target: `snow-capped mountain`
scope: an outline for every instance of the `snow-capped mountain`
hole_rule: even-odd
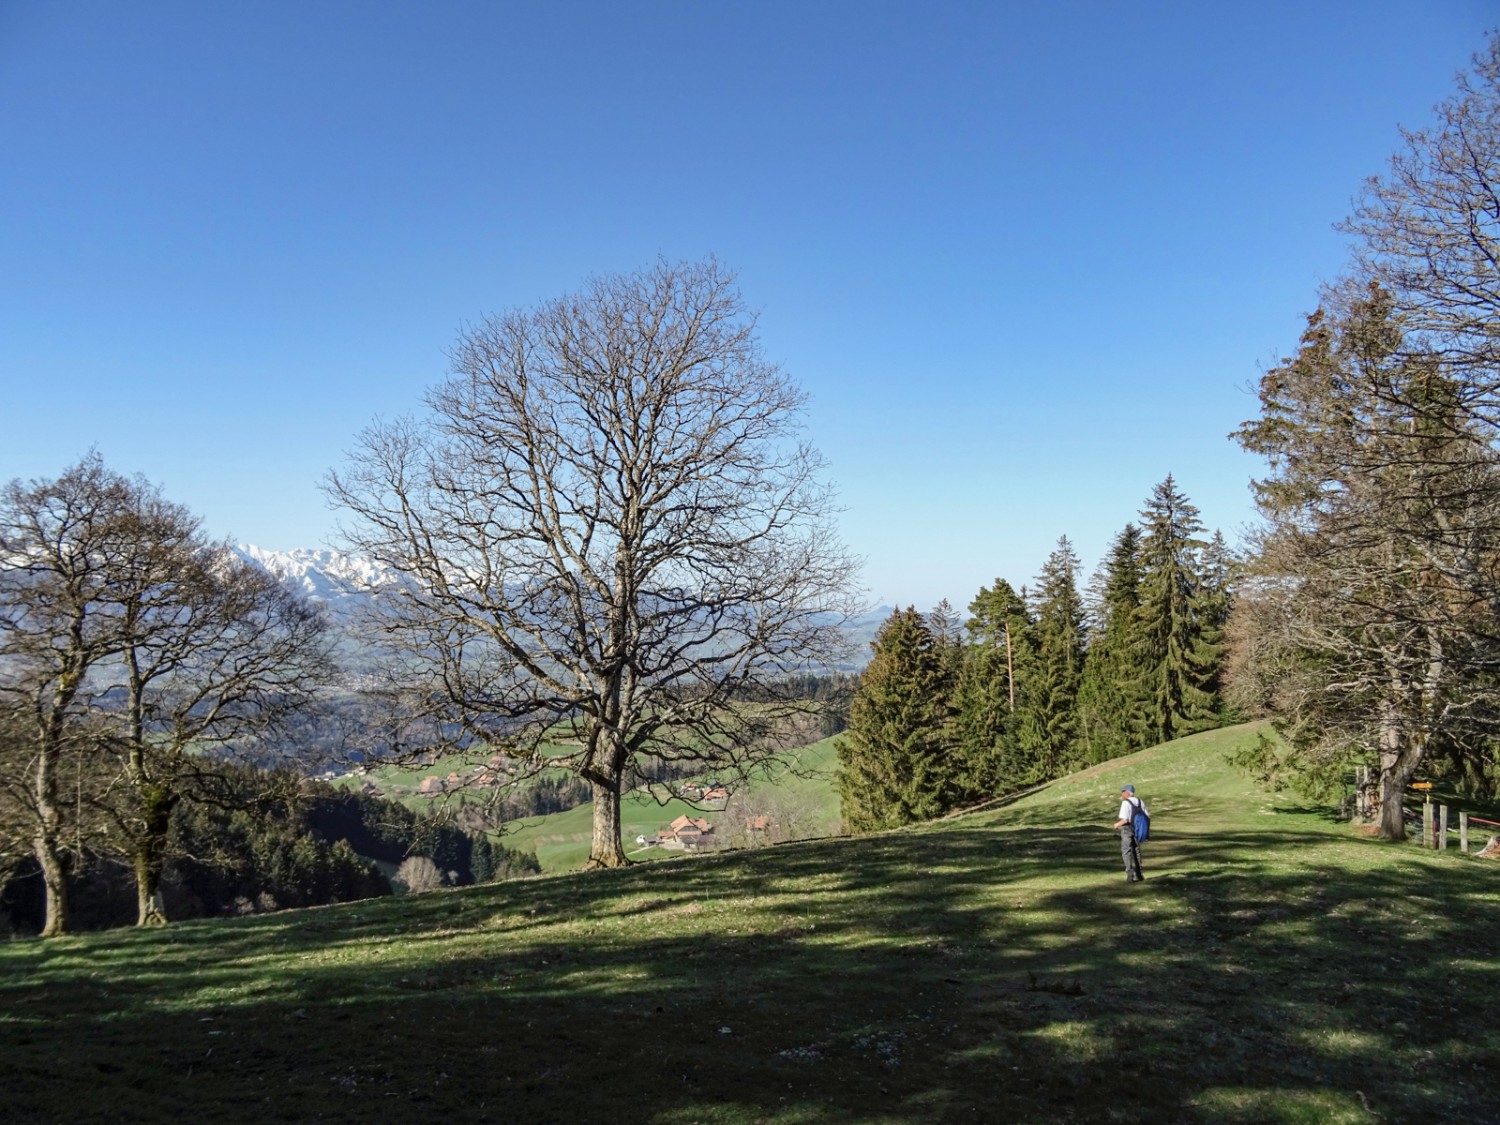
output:
[[[330,549],[273,551],[241,543],[233,549],[243,560],[258,566],[297,588],[312,599],[323,603],[336,612],[349,599],[362,599],[381,587],[395,585],[397,580],[391,571],[365,558]]]

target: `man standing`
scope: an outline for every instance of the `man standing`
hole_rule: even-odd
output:
[[[1139,850],[1134,828],[1134,816],[1139,813],[1149,816],[1143,802],[1136,797],[1134,785],[1124,785],[1121,791],[1121,802],[1118,819],[1113,826],[1120,833],[1121,849],[1127,882],[1137,882],[1143,879]]]

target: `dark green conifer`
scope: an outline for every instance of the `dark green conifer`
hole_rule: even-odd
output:
[[[937,648],[941,655],[951,684],[956,685],[961,673],[964,657],[963,628],[958,612],[945,597],[926,616],[927,625],[934,635]]]
[[[1217,720],[1216,681],[1221,647],[1219,630],[1209,620],[1214,609],[1202,586],[1199,553],[1205,545],[1197,508],[1179,491],[1171,475],[1155,488],[1142,513],[1144,532],[1141,545],[1142,577],[1130,660],[1142,680],[1142,709],[1138,716],[1140,733],[1147,746],[1214,726]]]
[[[1132,522],[1114,538],[1108,554],[1091,583],[1092,604],[1090,641],[1079,691],[1079,736],[1083,758],[1090,763],[1102,762],[1140,749],[1141,736],[1136,716],[1144,712],[1144,677],[1132,663],[1141,577],[1141,532]]]
[[[846,827],[855,832],[878,830],[936,817],[952,808],[958,797],[952,716],[953,683],[950,666],[940,641],[921,614],[912,608],[893,612],[872,644],[873,657],[861,676],[850,709],[848,727],[835,743],[840,766],[837,776]]]
[[[1066,536],[1062,536],[1043,567],[1033,599],[1030,674],[1024,687],[1018,732],[1020,752],[1027,764],[1028,780],[1039,781],[1061,775],[1075,764],[1078,735],[1077,699],[1084,666],[1086,635],[1085,614],[1076,579],[1080,563]]]
[[[966,627],[969,637],[955,699],[960,785],[966,800],[974,800],[1014,790],[1024,784],[1027,771],[1018,751],[1017,733],[1019,721],[1020,680],[1027,675],[1032,655],[1032,624],[1024,599],[1005,580],[996,578],[993,588],[983,586],[968,608],[971,615]]]

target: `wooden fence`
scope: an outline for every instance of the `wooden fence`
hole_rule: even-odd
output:
[[[1438,850],[1447,850],[1451,831],[1450,824],[1450,807],[1446,804],[1433,803],[1429,795],[1422,805],[1422,833],[1420,841],[1423,846]],[[1456,815],[1460,850],[1467,854],[1470,849],[1470,825],[1480,825],[1500,829],[1500,822],[1477,817],[1464,810],[1459,810]]]
[[[1422,825],[1420,844],[1435,850],[1447,850],[1452,830],[1450,823],[1450,807],[1446,804],[1434,803],[1431,796],[1432,782],[1414,782],[1409,788],[1409,796],[1420,795],[1423,799],[1420,813]],[[1375,820],[1378,805],[1378,778],[1370,767],[1360,766],[1355,769],[1354,811],[1356,816],[1366,821]],[[1500,830],[1500,822],[1475,816],[1460,809],[1455,817],[1460,851],[1467,853],[1470,849],[1470,825],[1480,825]],[[1484,845],[1486,833],[1481,832],[1480,846]],[[1407,809],[1415,818],[1415,810]]]

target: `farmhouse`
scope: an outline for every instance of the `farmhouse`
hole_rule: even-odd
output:
[[[710,838],[714,830],[712,824],[703,818],[688,817],[684,815],[679,817],[658,832],[659,845],[665,848],[679,850],[695,850],[712,845]]]

